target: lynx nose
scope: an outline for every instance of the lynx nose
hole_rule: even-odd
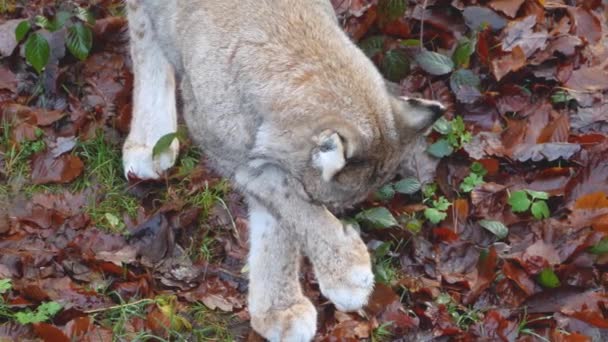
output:
[[[443,115],[447,109],[444,105],[437,101],[421,99],[417,98],[408,98],[407,103],[414,107],[423,108],[428,109],[432,114],[434,121]]]

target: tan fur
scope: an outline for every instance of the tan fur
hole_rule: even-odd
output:
[[[433,122],[442,109],[438,103],[396,98],[389,94],[385,82],[369,60],[342,32],[328,0],[127,0],[135,75],[134,114],[131,131],[123,149],[125,171],[141,178],[156,178],[174,163],[178,148],[177,142],[157,158],[152,158],[152,149],[158,138],[175,130],[177,121],[174,86],[176,74],[184,104],[184,116],[192,137],[203,149],[218,170],[231,179],[246,196],[250,205],[251,225],[250,281],[249,304],[254,329],[272,341],[309,341],[316,331],[316,313],[310,301],[304,297],[298,279],[299,262],[302,254],[310,258],[323,293],[341,310],[356,310],[365,305],[373,286],[370,258],[365,245],[355,230],[342,224],[327,208],[338,210],[356,203],[394,175],[408,144]]]

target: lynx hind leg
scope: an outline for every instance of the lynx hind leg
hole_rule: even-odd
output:
[[[265,208],[250,199],[250,236],[251,246],[249,258],[250,275],[249,294],[249,308],[251,315],[251,324],[255,331],[272,342],[281,341],[307,342],[313,338],[316,331],[317,312],[311,302],[303,295],[298,277],[300,258],[299,246],[286,229],[278,225],[276,220]]]
[[[157,43],[150,18],[145,13],[142,0],[127,0],[128,15],[134,78],[133,117],[131,123],[131,130],[123,147],[123,163],[125,175],[143,179],[157,179],[166,170],[173,166],[177,157],[179,149],[179,144],[176,139],[168,149],[153,158],[152,151],[157,141],[164,135],[175,132],[177,128],[176,97],[175,90],[176,84],[174,71],[172,66],[167,60]]]

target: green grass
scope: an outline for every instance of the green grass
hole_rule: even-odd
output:
[[[123,175],[120,148],[107,142],[103,134],[98,134],[95,138],[88,141],[78,143],[75,149],[75,154],[81,158],[85,166],[84,174],[71,184],[71,190],[75,192],[92,189],[94,195],[89,200],[89,204],[86,209],[92,220],[99,227],[115,233],[124,233],[125,224],[122,220],[124,213],[133,218],[136,214],[139,204],[136,198],[127,193],[128,184]]]
[[[229,318],[217,314],[219,313],[209,310],[204,304],[197,302],[190,307],[189,314],[192,318],[193,327],[192,334],[193,339],[197,341],[233,341],[235,340],[228,330]]]

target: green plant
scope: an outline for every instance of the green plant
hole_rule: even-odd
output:
[[[554,318],[551,316],[545,316],[532,319],[528,321],[528,317],[526,307],[524,307],[524,313],[523,317],[521,321],[518,325],[518,335],[524,334],[532,336],[537,338],[542,341],[547,342],[551,341],[535,332],[534,332],[532,328],[528,327],[529,324],[535,322]]]
[[[94,191],[86,210],[96,224],[100,227],[113,232],[124,232],[125,225],[121,218],[126,214],[134,218],[139,206],[137,199],[127,193],[127,183],[123,175],[119,148],[109,143],[100,131],[95,138],[77,143],[74,153],[83,160],[85,167],[84,175],[71,185],[72,191],[81,191],[85,189],[93,189]]]
[[[460,190],[466,193],[471,192],[475,187],[484,183],[483,177],[487,174],[487,170],[483,166],[481,163],[475,162],[471,165],[469,176],[465,177],[460,185]]]
[[[189,308],[189,314],[192,318],[193,327],[192,334],[193,340],[200,341],[226,341],[224,342],[234,341],[234,337],[230,333],[227,327],[227,318],[217,314],[209,309],[202,302],[196,302]]]
[[[481,321],[482,317],[480,309],[473,309],[460,305],[454,301],[450,295],[446,293],[441,293],[436,300],[437,304],[445,305],[448,312],[454,321],[455,324],[461,329],[466,331],[473,324],[477,322]]]
[[[379,342],[388,341],[393,335],[390,330],[387,329],[392,325],[393,325],[393,322],[385,322],[377,327],[372,331],[371,340],[373,342]]]
[[[32,155],[44,151],[46,145],[43,139],[44,132],[38,128],[34,129],[35,140],[24,140],[17,144],[11,141],[10,135],[12,127],[5,119],[2,123],[2,134],[0,138],[0,146],[4,146],[4,169],[5,177],[10,180],[19,177],[25,177],[29,176],[30,170],[29,160]]]
[[[555,288],[560,286],[561,284],[559,279],[555,273],[552,268],[548,267],[546,268],[545,268],[538,274],[537,279],[540,285],[546,288]]]
[[[472,138],[472,134],[467,130],[462,117],[458,116],[450,121],[449,121],[444,118],[440,118],[433,126],[434,130],[442,135],[442,137],[434,143],[428,147],[427,152],[436,157],[440,158],[451,155],[454,151],[462,148],[466,143],[470,142]]]
[[[436,183],[430,183],[425,185],[422,189],[423,199],[423,203],[427,203],[427,207],[424,212],[424,217],[428,220],[434,224],[439,223],[447,217],[447,209],[451,206],[451,202],[450,202],[443,196],[436,196],[438,188]]]
[[[540,220],[550,217],[550,212],[546,201],[549,197],[549,194],[545,192],[529,190],[520,190],[509,194],[508,202],[511,207],[511,210],[515,213],[523,213],[529,210],[535,219]]]
[[[374,251],[372,255],[373,261],[373,270],[377,281],[388,285],[392,284],[398,277],[398,273],[397,268],[393,265],[394,258],[390,251],[391,251],[392,244],[389,240],[379,245]]]
[[[14,317],[17,322],[24,325],[34,323],[39,323],[47,321],[57,314],[63,308],[58,302],[51,301],[40,304],[34,311],[28,309],[23,311],[20,311],[14,314]]]
[[[95,20],[88,10],[78,6],[74,6],[71,11],[58,11],[53,18],[49,18],[42,16],[37,16],[31,20],[22,21],[15,29],[15,37],[18,43],[24,41],[24,49],[26,60],[39,74],[44,70],[52,54],[52,47],[40,30],[42,29],[53,32],[66,28],[66,36],[65,45],[72,55],[80,60],[85,60],[88,56],[92,47],[93,39],[93,35],[90,26],[94,25]]]

